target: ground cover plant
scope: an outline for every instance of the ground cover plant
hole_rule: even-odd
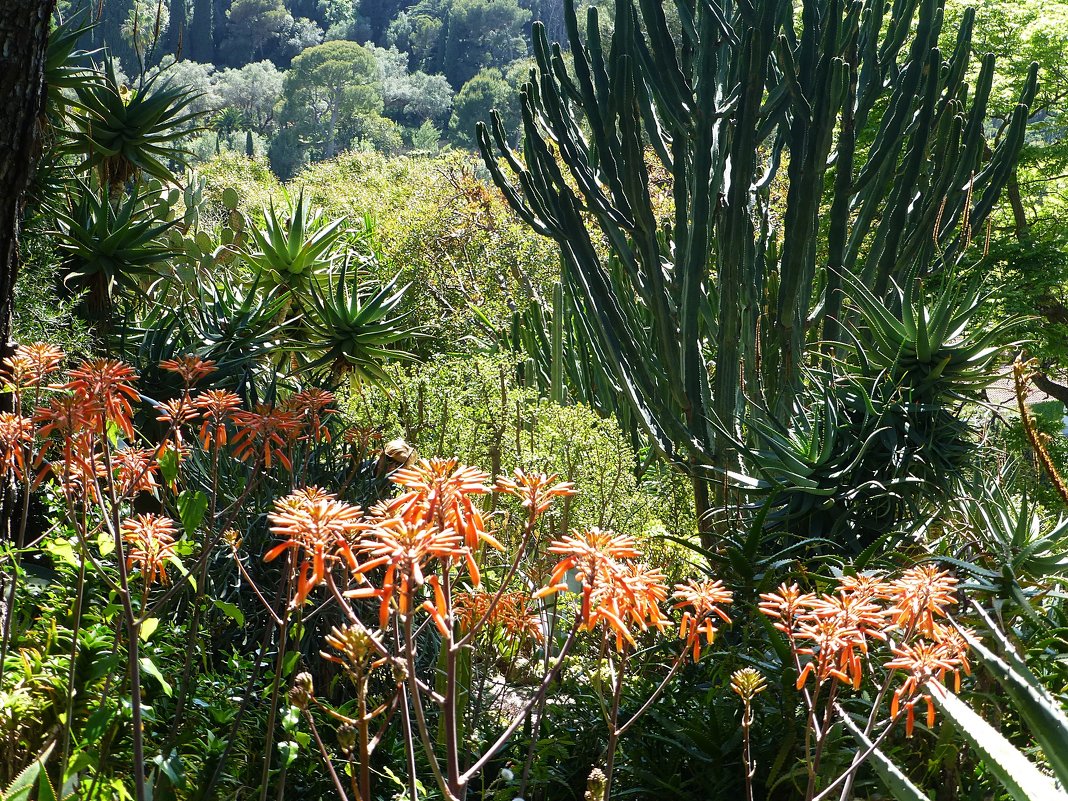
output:
[[[0,196],[18,201],[0,227],[0,331],[11,330],[0,364],[0,799],[279,799],[552,801],[626,799],[1045,801],[1068,794],[1065,582],[1068,577],[1062,236],[1058,234],[1063,134],[1063,6],[946,0],[540,3],[472,0],[385,4],[236,1],[75,6],[0,0],[0,74],[30,77],[0,88],[20,149],[0,150]]]

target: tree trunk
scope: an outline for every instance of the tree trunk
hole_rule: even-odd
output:
[[[38,124],[44,98],[43,68],[53,0],[0,0],[0,356],[7,356],[14,346],[10,340],[14,293],[19,261],[18,246],[25,201],[25,192],[30,182],[37,154]]]

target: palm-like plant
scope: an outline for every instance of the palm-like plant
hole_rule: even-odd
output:
[[[389,359],[409,360],[415,358],[411,354],[396,347],[397,343],[416,335],[415,330],[403,325],[410,313],[399,311],[408,285],[397,288],[399,274],[382,286],[350,285],[349,274],[350,261],[346,260],[331,281],[332,286],[321,288],[312,282],[303,321],[310,342],[302,349],[313,357],[303,369],[314,370],[328,366],[336,373],[351,373],[359,380],[375,383],[384,383],[389,381],[382,364]]]
[[[285,347],[286,326],[280,319],[287,299],[277,292],[263,292],[256,283],[246,286],[227,280],[198,283],[190,302],[177,304],[164,294],[136,324],[127,324],[115,333],[116,345],[125,358],[139,367],[139,385],[144,393],[155,398],[169,397],[178,387],[172,374],[161,372],[158,365],[161,361],[189,354],[215,362],[216,370],[211,377],[213,386],[232,390],[254,402],[256,393],[274,383],[274,373],[267,357],[272,352]]]
[[[344,226],[345,218],[327,220],[319,209],[314,208],[301,190],[295,204],[290,198],[287,213],[280,214],[273,204],[263,212],[264,222],[262,227],[249,219],[246,224],[249,241],[243,253],[244,260],[253,270],[259,282],[267,288],[281,287],[292,291],[299,298],[305,295],[307,288],[314,278],[327,270],[343,249],[348,231]]]
[[[1026,497],[1014,498],[1004,488],[1004,476],[1000,475],[993,481],[985,482],[956,502],[956,530],[965,544],[960,564],[968,571],[979,588],[997,597],[1001,603],[1016,604],[1022,613],[1036,622],[1038,614],[1035,609],[1036,597],[1047,592],[1056,584],[1068,584],[1068,557],[1065,553],[1068,542],[1068,520],[1062,517],[1052,518]],[[977,559],[970,556],[973,552],[978,554]]]
[[[96,190],[87,183],[79,183],[68,207],[57,212],[56,244],[65,264],[65,282],[73,288],[89,290],[88,307],[95,312],[106,308],[115,288],[138,292],[144,279],[157,276],[159,263],[175,254],[160,236],[175,223],[167,220],[159,207],[159,198],[136,187],[128,194],[116,199],[107,184]]]
[[[97,169],[101,183],[115,188],[144,172],[162,181],[175,181],[170,163],[182,164],[188,152],[177,143],[180,137],[194,129],[200,113],[187,110],[197,95],[187,89],[160,81],[160,72],[146,80],[135,90],[119,85],[111,61],[107,61],[99,80],[82,84],[76,88],[78,112],[74,117],[67,150],[81,158],[80,169]]]
[[[859,311],[859,321],[848,326],[861,374],[869,376],[882,375],[916,403],[940,403],[972,397],[996,378],[995,364],[998,357],[1010,343],[1005,343],[1005,333],[1011,322],[985,328],[975,325],[984,300],[977,289],[964,287],[954,281],[947,281],[945,290],[929,301],[924,290],[924,282],[912,272],[900,286],[894,284],[894,302],[890,307],[874,295],[859,278],[851,274],[842,274],[849,298]]]

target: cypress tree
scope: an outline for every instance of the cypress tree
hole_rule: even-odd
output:
[[[176,60],[180,60],[188,52],[187,33],[187,12],[185,0],[170,0],[170,23],[167,35],[166,52],[173,54]]]
[[[189,35],[184,47],[191,60],[202,63],[214,63],[214,45],[212,37],[212,0],[194,0],[192,22],[189,31]]]
[[[246,156],[250,158],[255,157],[253,135],[251,130],[246,130],[245,148]]]

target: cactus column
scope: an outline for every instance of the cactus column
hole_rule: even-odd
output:
[[[811,348],[824,335],[836,337],[844,303],[838,269],[858,271],[880,293],[909,270],[935,271],[958,256],[967,241],[960,228],[979,229],[989,213],[1018,155],[1036,80],[1033,72],[994,150],[985,143],[984,123],[993,74],[993,59],[983,58],[974,87],[966,83],[973,14],[966,12],[953,51],[945,57],[938,48],[945,0],[857,0],[804,0],[796,13],[793,0],[681,0],[670,21],[660,0],[615,0],[610,49],[603,43],[597,8],[588,8],[585,33],[580,32],[573,0],[565,0],[569,51],[548,42],[540,24],[533,27],[536,68],[522,91],[524,141],[521,152],[513,151],[499,118],[478,127],[479,146],[496,183],[529,226],[558,242],[567,265],[564,282],[590,343],[655,449],[694,478],[700,508],[709,481],[733,468],[746,404],[754,400],[774,411],[789,409]],[[670,203],[662,202],[651,175],[669,175]]]

